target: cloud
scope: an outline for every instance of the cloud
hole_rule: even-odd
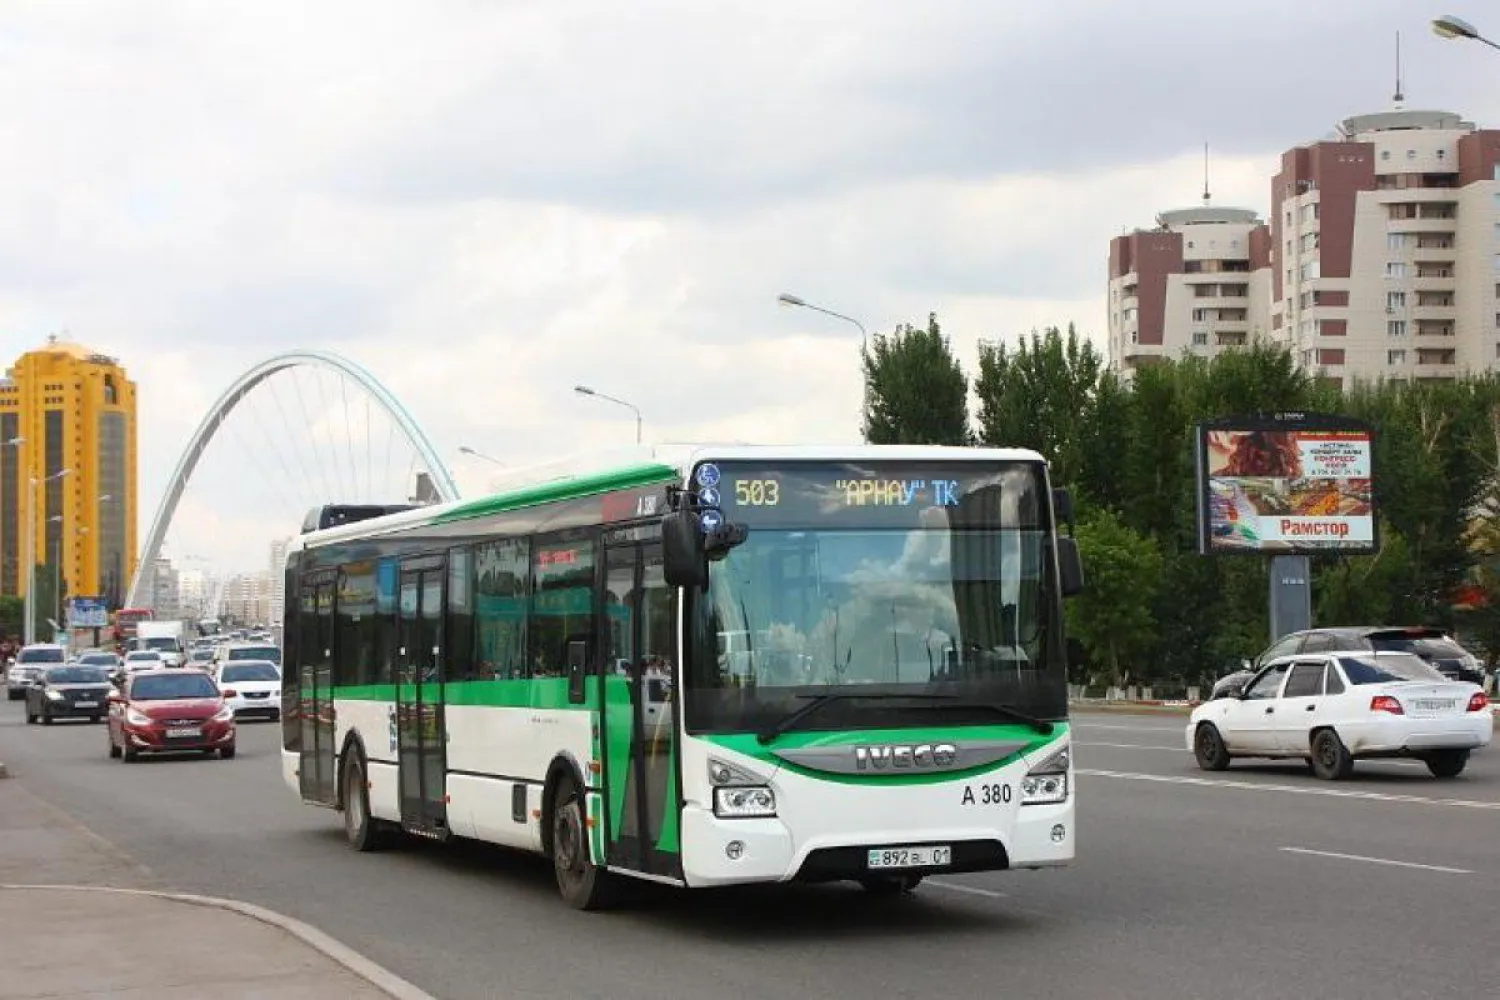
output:
[[[1228,9],[1165,0],[1144,10],[1091,0],[1038,5],[936,0],[921,5],[637,0],[633,3],[399,2],[110,4],[10,2],[0,16],[0,141],[12,153],[0,161],[0,310],[15,354],[57,330],[123,359],[141,388],[141,519],[147,523],[180,452],[212,401],[249,365],[294,346],[334,349],[372,369],[417,417],[467,489],[482,489],[495,469],[456,450],[464,444],[514,464],[633,440],[632,413],[571,391],[580,382],[639,405],[649,438],[852,441],[858,436],[858,330],[833,318],[774,304],[783,290],[856,317],[873,335],[937,312],[960,357],[972,363],[978,341],[1068,321],[1102,335],[1106,240],[1199,196],[1202,141],[1211,142],[1214,201],[1266,210],[1271,172],[1282,149],[1317,137],[1342,115],[1385,107],[1393,81],[1392,31],[1406,31],[1410,103],[1453,107],[1481,121],[1500,119],[1491,61],[1477,48],[1441,43],[1397,0],[1280,1]],[[266,541],[323,493],[406,494],[413,456],[380,450],[381,415],[297,398],[336,384],[287,375],[245,401],[203,461],[171,535],[173,550],[259,567]],[[339,426],[368,427],[376,452],[337,483]]]

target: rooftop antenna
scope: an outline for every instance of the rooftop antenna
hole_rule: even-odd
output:
[[[1204,186],[1202,198],[1205,207],[1209,206],[1211,198],[1209,183],[1209,145],[1206,141],[1204,144]]]
[[[1393,97],[1395,107],[1399,110],[1404,102],[1404,96],[1402,88],[1400,32],[1396,31],[1395,60],[1396,76],[1395,91]]]

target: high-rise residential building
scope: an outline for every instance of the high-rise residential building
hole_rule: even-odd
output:
[[[124,596],[136,561],[137,445],[136,389],[116,359],[77,344],[51,337],[45,345],[20,357],[0,381],[0,593],[24,596],[30,581],[25,565],[29,548],[38,581],[59,580],[68,595],[107,597],[115,607]]]
[[[155,562],[154,570],[151,576],[151,606],[158,620],[175,620],[182,617],[181,596],[179,575],[169,558],[159,557]]]
[[[1340,124],[1337,137],[1286,151],[1271,190],[1273,251],[1272,326],[1304,366],[1339,384],[1355,379],[1444,380],[1497,365],[1500,355],[1500,130],[1482,130],[1453,112],[1394,110],[1348,118]]]
[[[1253,210],[1210,206],[1206,198],[1203,206],[1161,212],[1155,229],[1130,232],[1111,240],[1109,258],[1109,355],[1126,375],[1140,366],[1190,353],[1208,357],[1226,347],[1244,346],[1269,335],[1270,231]]]
[[[1187,351],[1206,354],[1263,336],[1288,347],[1303,368],[1341,386],[1356,380],[1451,380],[1464,373],[1500,367],[1500,130],[1480,129],[1454,112],[1397,109],[1344,119],[1334,137],[1285,151],[1271,186],[1269,226],[1258,225],[1248,210],[1201,208],[1162,213],[1156,227],[1112,239],[1109,262],[1109,347],[1111,360],[1122,372]],[[1233,276],[1206,277],[1208,267]],[[1237,300],[1243,287],[1250,301]]]
[[[270,546],[268,571],[270,578],[270,586],[266,624],[273,626],[283,625],[284,615],[285,583],[286,562],[291,539],[287,538],[280,538],[273,541]]]
[[[270,573],[261,572],[231,576],[226,582],[222,602],[222,613],[225,619],[240,625],[260,626],[268,624],[271,611],[271,599],[272,579]]]

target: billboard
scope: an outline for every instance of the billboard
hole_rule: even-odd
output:
[[[1197,459],[1199,498],[1199,549],[1206,554],[1369,554],[1378,550],[1373,460],[1373,432],[1369,425],[1349,418],[1311,413],[1283,413],[1249,417],[1228,417],[1197,426]]]
[[[67,628],[104,628],[109,626],[109,614],[106,599],[102,597],[71,597],[67,603]]]

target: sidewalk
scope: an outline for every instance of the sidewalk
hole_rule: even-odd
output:
[[[108,997],[112,1000],[198,998],[352,998],[425,998],[425,994],[304,924],[261,909],[230,901],[165,893],[151,873],[58,810],[34,796],[14,778],[0,781],[0,970],[0,998]]]

